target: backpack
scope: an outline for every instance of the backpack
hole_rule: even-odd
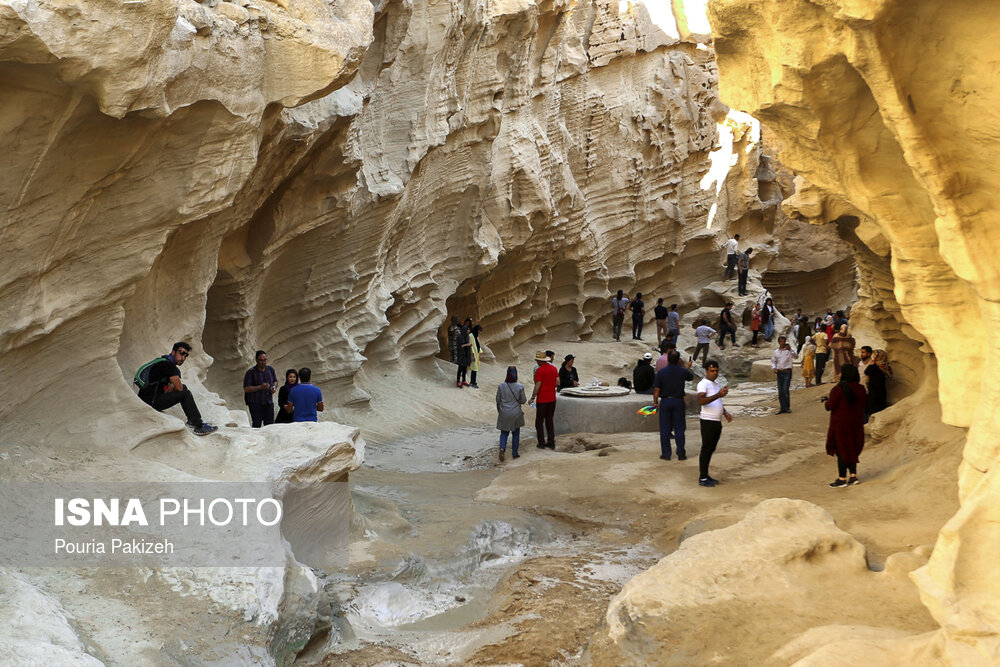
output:
[[[168,355],[163,355],[140,366],[134,375],[133,379],[133,383],[141,393],[148,385],[149,387],[149,377],[151,368],[155,365],[166,359]]]

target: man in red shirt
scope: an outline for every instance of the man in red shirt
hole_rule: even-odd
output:
[[[543,351],[537,351],[535,359],[537,366],[534,376],[534,388],[529,402],[536,408],[535,426],[537,439],[537,447],[555,449],[554,436],[554,424],[553,420],[556,402],[556,390],[559,374],[555,366],[550,363],[550,359]],[[548,435],[547,442],[543,431],[543,423]],[[535,402],[537,396],[537,405]]]

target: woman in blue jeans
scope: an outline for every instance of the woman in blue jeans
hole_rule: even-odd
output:
[[[764,305],[760,312],[764,337],[766,341],[770,342],[774,333],[774,325],[775,307],[774,309],[772,298],[768,297],[766,300]]]
[[[512,434],[512,458],[519,458],[519,435],[520,429],[525,423],[524,414],[521,406],[527,402],[523,385],[517,381],[518,377],[516,366],[508,366],[506,380],[499,384],[496,395],[496,402],[498,413],[497,428],[500,432],[500,443],[499,460],[504,462],[508,437]]]

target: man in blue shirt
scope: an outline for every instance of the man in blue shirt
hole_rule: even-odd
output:
[[[660,459],[671,460],[670,434],[672,430],[676,444],[678,460],[686,460],[685,439],[685,383],[694,379],[690,369],[692,362],[688,362],[687,367],[680,365],[680,353],[675,349],[669,351],[667,356],[668,362],[656,375],[653,385],[653,405],[658,407],[661,453]]]
[[[307,367],[303,367],[298,372],[298,383],[290,388],[288,395],[288,402],[285,409],[293,415],[293,422],[318,422],[318,412],[324,410],[323,398],[320,389],[310,383],[311,377],[311,370]]]

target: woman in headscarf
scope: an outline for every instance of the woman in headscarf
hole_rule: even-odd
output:
[[[565,356],[564,361],[561,365],[559,371],[559,383],[557,388],[560,392],[563,389],[579,386],[579,379],[577,370],[574,368],[575,356],[570,354]]]
[[[479,334],[483,329],[481,325],[476,325],[471,329],[470,344],[471,362],[469,368],[471,376],[471,387],[478,389],[477,378],[477,374],[479,370],[481,347],[479,341]]]
[[[458,389],[469,385],[466,380],[467,374],[467,370],[472,361],[471,344],[471,334],[472,322],[471,318],[467,318],[461,328],[457,337],[458,343],[458,349],[457,360],[458,368],[456,377]]]
[[[286,411],[285,407],[288,402],[288,395],[291,387],[298,383],[298,374],[296,369],[287,369],[285,375],[285,384],[279,389],[277,398],[278,408],[274,423],[292,423],[294,418],[292,413]]]
[[[830,347],[834,359],[835,379],[841,374],[842,368],[848,365],[856,365],[857,361],[854,354],[855,344],[855,339],[848,332],[848,325],[844,323],[830,341]]]
[[[773,336],[774,330],[774,322],[775,310],[772,298],[768,297],[760,311],[764,337],[766,342],[770,342]]]
[[[859,483],[857,476],[857,464],[864,445],[864,422],[867,397],[865,389],[860,383],[860,378],[857,368],[852,365],[845,365],[842,370],[840,381],[833,388],[824,402],[826,409],[831,413],[827,436],[826,447],[826,454],[837,457],[838,469],[838,478],[828,486],[838,488]]]
[[[458,365],[459,361],[459,341],[461,328],[461,324],[457,316],[452,315],[451,323],[448,329],[448,340],[450,359],[452,364]]]
[[[865,374],[867,381],[868,394],[866,408],[866,418],[882,410],[887,407],[887,379],[892,376],[892,369],[888,362],[885,350],[879,349],[874,352],[872,363],[865,368]]]
[[[805,386],[810,388],[815,372],[815,357],[817,348],[815,344],[812,336],[809,336],[802,348],[802,353],[801,374],[805,381]]]
[[[518,382],[517,368],[509,365],[505,381],[499,384],[496,395],[496,402],[498,414],[497,427],[500,431],[499,452],[499,460],[504,461],[508,437],[512,434],[511,445],[513,459],[519,458],[519,430],[525,423],[524,414],[521,406],[527,402],[523,385]]]
[[[761,308],[759,304],[755,303],[753,307],[751,316],[750,329],[753,335],[751,343],[753,347],[757,347],[757,339],[761,329]]]

